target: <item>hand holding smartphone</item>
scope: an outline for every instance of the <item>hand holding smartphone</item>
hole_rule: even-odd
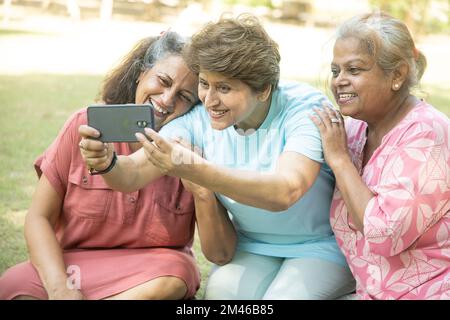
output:
[[[114,105],[94,105],[87,108],[88,125],[98,130],[101,134],[98,139],[103,142],[137,142],[135,135],[136,132],[144,133],[144,128],[150,128],[154,129],[154,114],[153,107],[149,104],[144,105],[132,104],[118,104]]]

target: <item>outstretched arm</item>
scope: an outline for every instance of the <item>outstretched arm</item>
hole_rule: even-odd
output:
[[[137,134],[139,140],[142,144],[149,160],[165,174],[187,179],[208,189],[222,194],[239,202],[248,205],[272,211],[281,211],[287,209],[309,190],[319,173],[320,164],[306,157],[295,152],[285,152],[281,154],[274,172],[266,173],[231,169],[215,165],[202,158],[191,151],[163,138],[153,130],[146,130],[148,137],[155,142],[151,143],[143,134]]]
[[[123,192],[133,192],[140,189],[149,183],[163,175],[160,170],[147,160],[144,150],[141,149],[128,156],[118,156],[115,164],[109,172],[102,174],[103,179],[112,189]],[[81,154],[88,168],[98,171],[102,171],[109,167],[113,160],[114,148],[112,143],[106,144],[93,138],[99,137],[100,133],[95,129],[86,125],[79,126],[79,133],[82,138],[79,144]]]

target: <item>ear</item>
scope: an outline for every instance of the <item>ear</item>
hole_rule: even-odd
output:
[[[269,98],[271,93],[272,85],[268,84],[264,90],[259,93],[258,94],[257,96],[260,101],[263,102],[264,102]]]
[[[406,80],[409,73],[409,66],[405,63],[403,63],[393,71],[392,75],[391,86],[392,90],[397,91],[401,88]]]

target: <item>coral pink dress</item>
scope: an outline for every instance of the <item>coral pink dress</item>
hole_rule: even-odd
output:
[[[394,128],[384,137],[381,144],[375,151],[366,166],[362,168],[363,149],[366,142],[367,123],[352,119],[347,119],[346,128],[352,161],[359,171],[364,182],[375,195],[369,202],[364,215],[364,235],[356,230],[338,189],[336,189],[331,209],[331,224],[339,244],[357,281],[357,293],[361,299],[450,299],[450,168],[449,151],[450,123],[448,118],[426,103],[421,102]]]
[[[200,275],[191,251],[195,224],[195,212],[192,194],[184,189],[180,179],[165,176],[138,191],[130,193],[122,193],[111,190],[99,175],[89,175],[78,148],[79,139],[78,126],[87,123],[86,109],[82,109],[70,118],[52,145],[36,161],[35,166],[39,176],[43,173],[63,200],[62,209],[57,227],[56,234],[64,253],[64,259],[68,273],[74,285],[78,284],[87,299],[100,299],[114,295],[155,278],[163,276],[176,276],[186,283],[188,290],[186,298],[192,297],[198,289],[200,282]],[[7,270],[0,279],[0,299],[10,299],[20,295],[32,296],[45,300],[48,296],[33,265],[29,262],[24,262]],[[117,143],[114,148],[118,154],[131,154],[127,143]]]

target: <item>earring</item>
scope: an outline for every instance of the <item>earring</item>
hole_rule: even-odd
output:
[[[397,82],[395,85],[394,83],[394,90],[398,90],[400,86]]]

